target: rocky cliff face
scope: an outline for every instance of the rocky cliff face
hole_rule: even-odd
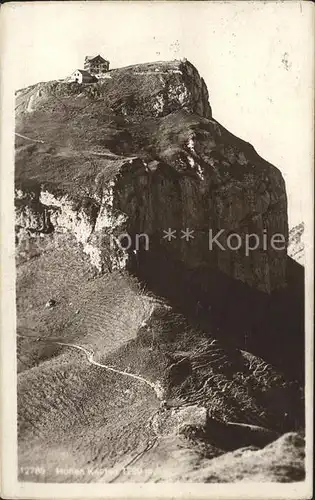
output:
[[[205,84],[192,64],[186,61],[133,66],[111,71],[111,77],[98,83],[86,85],[63,82],[42,83],[17,92],[16,180],[16,220],[18,241],[35,233],[71,231],[99,270],[124,267],[131,255],[137,255],[137,250],[150,252],[161,248],[170,258],[182,262],[188,269],[214,268],[261,291],[269,292],[285,285],[286,249],[273,249],[270,240],[275,233],[280,233],[287,242],[287,206],[284,182],[280,171],[261,158],[251,145],[231,134],[213,118]],[[169,242],[164,231],[170,228],[176,232]],[[192,230],[192,237],[188,242],[183,231]],[[219,234],[218,239],[211,244],[211,238]]]
[[[291,229],[289,233],[288,246],[288,255],[299,264],[304,265],[304,223],[302,222]]]

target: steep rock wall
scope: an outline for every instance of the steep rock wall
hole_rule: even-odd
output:
[[[91,257],[93,264],[100,270],[126,266],[128,252],[122,249],[117,238],[127,232],[132,242],[130,250],[134,250],[136,234],[145,233],[149,239],[149,252],[161,247],[170,257],[193,269],[212,267],[261,291],[270,292],[285,285],[286,249],[276,250],[269,244],[271,236],[279,232],[287,242],[287,205],[284,181],[279,170],[261,158],[251,145],[234,136],[213,119],[205,85],[195,68],[188,61],[133,66],[113,71],[111,78],[104,83],[81,86],[60,82],[50,82],[19,93],[17,128],[20,134],[31,137],[32,143],[25,146],[26,139],[17,138],[17,230],[19,234],[53,231],[70,231]],[[249,234],[257,235],[260,244],[247,254],[245,242]],[[220,244],[209,245],[210,229],[212,237],[221,231]],[[175,231],[176,238],[166,239],[164,231],[170,228]],[[181,231],[192,230],[193,237],[188,242]],[[123,135],[125,139],[124,154],[117,153]],[[38,96],[32,100],[32,113],[28,111],[30,95]],[[226,242],[232,232],[234,237],[230,249]],[[108,148],[107,137],[112,141],[115,154]],[[264,244],[263,235],[268,236],[268,245]]]

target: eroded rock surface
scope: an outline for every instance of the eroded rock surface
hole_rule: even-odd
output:
[[[291,229],[289,233],[288,248],[288,255],[299,264],[304,265],[304,223],[302,222]]]
[[[111,77],[98,83],[87,85],[58,81],[37,84],[17,93],[16,175],[17,203],[17,228],[20,233],[71,231],[98,269],[124,267],[128,256],[117,242],[117,237],[127,232],[135,245],[135,234],[146,233],[150,240],[150,250],[162,246],[170,257],[182,262],[189,268],[213,267],[266,293],[285,285],[286,249],[274,250],[269,242],[273,234],[280,233],[287,241],[286,195],[284,181],[279,170],[260,157],[251,145],[231,134],[213,118],[205,84],[192,64],[186,60],[138,65],[111,71]],[[246,255],[245,240],[251,232],[258,236],[259,244]],[[169,242],[163,236],[168,227],[176,230],[176,238]],[[209,245],[209,229],[213,237],[220,231],[219,244]],[[187,242],[180,231],[188,229],[194,231],[192,240]],[[232,249],[225,242],[232,232],[236,234],[230,241]],[[267,248],[263,239],[268,238]]]

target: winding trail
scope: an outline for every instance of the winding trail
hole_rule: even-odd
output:
[[[159,382],[154,383],[138,375],[124,371],[119,370],[108,365],[102,364],[94,360],[94,352],[85,348],[77,344],[63,342],[55,340],[17,334],[17,337],[24,338],[31,340],[40,341],[77,349],[85,354],[89,363],[115,373],[135,379],[148,385],[155,393],[158,400],[163,400],[163,390]],[[156,445],[158,438],[156,431],[154,438],[148,441],[144,448],[128,461],[115,476],[111,478],[108,482],[113,483],[119,478],[126,468],[133,464]],[[150,427],[152,427],[152,420],[153,414],[150,419]]]
[[[33,142],[35,142],[44,144],[44,141],[43,140],[33,139],[29,137],[23,135],[15,132],[15,135],[22,138],[29,140]]]
[[[49,339],[46,339],[24,335],[17,334],[17,337],[31,339],[37,339],[40,341],[51,343],[58,345],[74,348],[83,352],[86,356],[89,363],[95,366],[100,367],[112,372],[135,379],[141,382],[146,384],[154,391],[156,395],[159,400],[163,399],[163,391],[162,387],[158,382],[156,383],[150,381],[139,375],[134,374],[126,371],[122,371],[112,367],[98,362],[94,360],[95,353],[91,350],[89,350],[84,347],[77,344],[69,343],[62,342]]]

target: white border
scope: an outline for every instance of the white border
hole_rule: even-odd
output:
[[[142,498],[233,499],[304,499],[312,497],[313,394],[313,272],[314,268],[313,253],[313,183],[310,181],[310,209],[305,219],[306,301],[306,434],[307,439],[306,454],[306,478],[304,482],[284,484],[274,483],[260,483],[206,484],[195,483],[149,484],[133,483],[119,484],[82,484],[78,483],[64,484],[18,483],[17,478],[16,397],[15,291],[14,232],[13,228],[14,212],[14,95],[12,81],[14,72],[8,57],[7,45],[10,39],[10,26],[4,22],[6,10],[18,6],[17,2],[5,4],[1,9],[0,30],[1,42],[1,164],[1,289],[1,453],[1,494],[3,498],[21,498],[25,499],[52,498]],[[309,146],[310,178],[314,163],[313,135],[311,133]],[[314,7],[311,2],[303,3],[303,9],[308,8],[314,21]],[[314,57],[310,64],[314,64]],[[310,123],[311,130],[314,123]]]

